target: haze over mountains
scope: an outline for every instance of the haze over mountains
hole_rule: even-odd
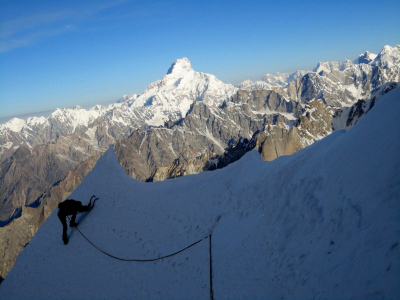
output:
[[[47,118],[35,117],[26,120],[14,119],[0,126],[1,175],[0,180],[0,251],[3,257],[0,275],[4,277],[11,268],[18,254],[57,205],[61,201],[74,191],[102,154],[113,144],[118,161],[128,175],[141,181],[157,181],[224,167],[235,161],[252,149],[258,150],[264,160],[272,160],[283,155],[289,155],[329,135],[336,130],[351,128],[386,94],[398,86],[400,66],[400,44],[395,47],[385,46],[378,55],[367,52],[356,59],[343,62],[320,62],[312,72],[298,71],[292,74],[265,75],[261,81],[254,82],[246,81],[237,87],[220,81],[213,75],[194,71],[189,60],[185,58],[175,61],[162,79],[150,84],[141,95],[124,96],[119,102],[106,106],[97,105],[90,109],[84,109],[78,106],[72,109],[58,109]]]

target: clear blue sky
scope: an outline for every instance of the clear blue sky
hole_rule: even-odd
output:
[[[367,50],[376,53],[385,45],[395,46],[400,43],[400,1],[287,1],[283,0],[275,1],[145,1],[111,0],[81,1],[55,0],[31,1],[0,0],[0,119],[15,116],[77,105],[88,107],[97,103],[116,101],[123,95],[143,92],[148,84],[163,77],[174,60],[187,56],[196,71],[214,74],[222,81],[237,84],[246,79],[259,80],[265,73],[292,72],[298,69],[311,70],[319,61],[353,59]]]

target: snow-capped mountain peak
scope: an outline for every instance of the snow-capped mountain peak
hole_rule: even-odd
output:
[[[346,59],[342,62],[333,61],[319,62],[315,68],[314,67],[313,72],[320,74],[327,74],[332,72],[333,71],[343,71],[350,67],[354,65],[365,64],[372,64],[377,57],[378,55],[371,53],[368,50],[364,53],[359,55],[359,57],[353,60]]]
[[[367,64],[372,63],[370,62],[374,61],[377,56],[376,54],[371,53],[368,51],[367,50],[364,54],[360,54],[358,59],[357,57],[357,59],[353,61],[353,63],[358,64],[362,63]]]
[[[27,120],[26,125],[30,127],[34,126],[38,126],[46,123],[47,121],[48,120],[44,117],[42,116],[40,117],[29,117]]]
[[[223,101],[228,100],[237,89],[232,84],[226,84],[219,80],[213,75],[194,71],[190,62],[186,57],[175,61],[168,70],[166,75],[160,80],[151,83],[141,95],[133,99],[129,99],[127,102],[132,109],[138,109],[142,111],[141,113],[147,117],[145,122],[149,125],[156,126],[164,125],[165,121],[176,121],[185,116],[193,102],[198,101],[202,101],[212,106],[222,104]]]
[[[170,68],[168,70],[167,75],[172,74],[180,76],[184,75],[185,73],[189,71],[193,71],[193,69],[190,61],[185,57],[181,59],[178,59],[174,62],[172,63]]]
[[[243,81],[239,86],[240,89],[249,90],[267,89],[282,88],[286,88],[290,82],[294,81],[298,78],[303,77],[309,71],[298,70],[292,73],[280,73],[278,71],[275,75],[267,73],[262,77],[261,81],[251,82],[253,81],[247,80]]]
[[[14,118],[2,125],[0,125],[0,130],[3,129],[9,129],[12,131],[16,132],[20,132],[25,125],[26,124],[25,120],[17,118]]]
[[[293,81],[303,76],[308,72],[303,70],[302,70],[298,70],[293,73],[280,73],[278,72],[274,75],[270,74],[266,74],[262,77],[262,81],[266,82],[272,86],[280,86],[285,87],[291,81]]]
[[[319,62],[315,68],[314,67],[313,72],[320,74],[333,72],[331,71],[336,70],[342,70],[343,68],[343,62],[331,61],[328,61],[324,62]]]
[[[387,45],[386,45],[378,55],[375,60],[375,64],[376,63],[382,68],[387,69],[400,64],[400,45],[398,45],[394,47],[393,48]]]

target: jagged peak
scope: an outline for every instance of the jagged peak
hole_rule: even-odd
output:
[[[385,45],[382,50],[381,52],[388,51],[390,51],[394,49],[389,45]]]
[[[368,51],[367,50],[364,54],[360,54],[358,59],[355,60],[355,63],[359,64],[364,63],[364,64],[368,64],[372,61],[377,57],[377,55],[372,53]]]
[[[181,59],[178,59],[172,63],[170,68],[168,69],[167,74],[175,74],[189,71],[193,71],[193,69],[190,61],[185,57]]]

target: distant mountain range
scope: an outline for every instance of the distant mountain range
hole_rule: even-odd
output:
[[[367,52],[356,59],[343,62],[320,62],[312,72],[302,71],[297,71],[291,74],[287,73],[265,74],[261,81],[252,82],[247,79],[237,87],[222,82],[212,75],[194,71],[189,60],[185,58],[176,60],[162,79],[152,83],[148,87],[141,95],[126,96],[117,103],[105,107],[97,105],[90,109],[84,109],[78,106],[72,109],[57,109],[48,118],[40,117],[32,117],[25,120],[15,118],[4,124],[0,125],[0,152],[2,161],[11,155],[21,144],[29,148],[53,140],[58,136],[86,130],[98,121],[108,122],[112,126],[119,129],[114,138],[118,139],[132,128],[144,128],[148,126],[163,126],[167,123],[174,123],[184,118],[193,103],[202,102],[211,107],[218,107],[224,102],[229,102],[231,97],[237,93],[238,89],[251,91],[263,89],[276,91],[284,100],[305,103],[313,99],[320,99],[327,105],[337,107],[350,106],[358,100],[370,98],[378,87],[387,82],[398,82],[400,61],[399,46],[393,47],[385,46],[381,52],[377,55]]]
[[[271,160],[283,155],[289,155],[340,129],[349,129],[376,104],[380,98],[398,85],[400,68],[400,45],[393,47],[387,46],[377,55],[367,52],[356,59],[343,62],[320,62],[312,72],[300,71],[290,74],[285,73],[267,74],[258,82],[245,81],[237,87],[220,81],[213,75],[194,71],[187,57],[176,60],[161,80],[151,83],[141,95],[124,96],[119,102],[106,106],[97,105],[90,109],[84,109],[78,106],[72,109],[57,109],[48,118],[33,117],[26,120],[14,119],[0,126],[0,150],[1,160],[0,195],[0,253],[4,253],[0,275],[4,277],[11,268],[18,254],[58,203],[72,192],[94,165],[97,159],[113,144],[119,162],[130,176],[142,181],[156,181],[221,168],[238,159],[251,149],[257,149],[265,160]]]

